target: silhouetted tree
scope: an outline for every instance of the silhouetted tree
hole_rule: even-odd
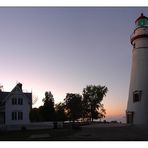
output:
[[[65,105],[68,118],[74,122],[75,120],[80,118],[82,114],[82,96],[78,94],[68,93],[67,94],[65,100],[64,98],[64,103]]]
[[[98,109],[99,115],[98,113],[98,117],[101,121],[102,118],[105,118],[106,113],[106,109],[105,109],[103,104],[100,104],[100,105]]]
[[[93,115],[93,119],[100,119],[100,120],[105,117],[106,111],[103,105],[104,104],[98,104],[93,112],[92,117]]]
[[[64,121],[68,118],[66,118],[65,107],[64,103],[59,103],[55,105],[55,106],[56,120],[59,121]]]
[[[54,121],[55,110],[54,107],[54,99],[52,94],[49,90],[49,92],[45,92],[45,98],[42,100],[44,104],[43,105],[41,109],[41,111],[44,121]]]
[[[92,85],[88,85],[87,87],[83,89],[83,117],[91,118],[91,121],[93,121],[93,119],[97,119],[100,118],[98,119],[105,117],[105,110],[103,106],[103,104],[101,104],[101,102],[103,99],[103,98],[106,94],[108,90],[108,88],[107,87],[98,85],[99,86]]]

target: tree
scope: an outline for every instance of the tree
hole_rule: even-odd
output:
[[[82,109],[82,96],[78,94],[68,93],[67,92],[66,98],[64,100],[65,105],[68,118],[74,122],[75,120],[80,118],[81,117]]]
[[[55,105],[55,106],[56,120],[59,121],[65,121],[66,119],[65,107],[64,103],[59,103]]]
[[[42,100],[44,104],[41,109],[42,114],[44,121],[54,121],[55,110],[54,107],[54,99],[52,93],[49,91],[48,93],[46,90],[45,94],[45,98],[42,99],[44,100]]]
[[[91,119],[92,122],[94,118],[95,119],[106,117],[105,116],[105,110],[103,106],[103,104],[101,104],[101,100],[102,102],[104,95],[105,97],[108,90],[109,89],[105,86],[103,86],[97,85],[99,86],[91,85],[87,85],[89,86],[85,86],[87,87],[83,89],[83,116],[84,116]]]
[[[102,118],[105,118],[106,112],[106,111],[103,104],[98,104],[96,107],[96,108],[93,113],[93,119],[100,119],[100,122]]]
[[[103,104],[100,104],[100,108],[99,115],[100,113],[99,117],[101,121],[102,118],[105,118],[106,113],[106,109],[105,109]]]

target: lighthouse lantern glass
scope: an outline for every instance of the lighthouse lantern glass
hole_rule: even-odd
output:
[[[147,26],[148,28],[148,20],[146,19],[141,19],[137,22],[136,26],[139,27]]]

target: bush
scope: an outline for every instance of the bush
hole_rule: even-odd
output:
[[[22,131],[25,131],[26,129],[25,125],[24,127],[23,125],[21,128]]]
[[[72,129],[76,130],[80,130],[81,128],[81,126],[79,124],[75,123],[72,124]]]

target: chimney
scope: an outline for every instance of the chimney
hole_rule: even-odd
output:
[[[19,83],[17,85],[21,90],[22,92],[22,85],[23,84]]]

